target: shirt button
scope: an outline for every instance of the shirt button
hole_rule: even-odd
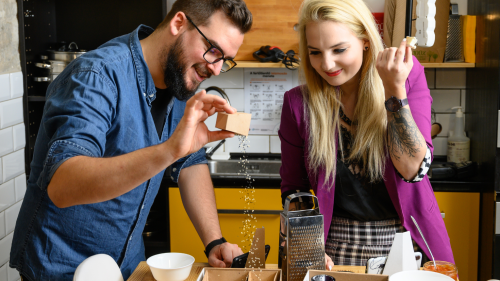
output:
[[[141,209],[144,209],[144,204],[143,204]]]
[[[132,235],[129,240],[131,241],[132,239]]]
[[[146,93],[143,93],[143,96],[146,96]]]
[[[174,168],[172,170],[173,172],[177,172],[175,171],[178,169]]]
[[[155,95],[153,94],[149,95],[149,97],[151,98]]]
[[[174,178],[175,177],[171,176],[171,180],[174,180]]]

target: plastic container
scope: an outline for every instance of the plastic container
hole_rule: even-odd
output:
[[[436,268],[434,265],[433,261],[429,261],[424,264],[423,269],[425,271],[430,271],[438,273],[443,274],[457,281],[458,281],[458,271],[457,266],[449,262],[443,261],[436,261]]]
[[[449,135],[447,143],[448,144],[447,155],[447,161],[450,162],[459,163],[469,161],[470,151],[470,139],[465,135],[464,128],[464,121],[463,112],[461,111],[461,107],[454,107],[451,109],[457,109],[456,115],[455,128],[453,135]]]

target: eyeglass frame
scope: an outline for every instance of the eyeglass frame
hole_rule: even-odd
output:
[[[211,64],[214,64],[222,60],[224,64],[227,60],[235,64],[232,67],[225,71],[221,68],[221,72],[225,73],[229,71],[234,68],[237,64],[233,59],[226,59],[223,51],[212,43],[201,31],[194,23],[190,18],[190,17],[186,15],[186,17],[188,20],[196,29],[209,44],[210,46],[207,51],[203,54],[203,57],[205,61]],[[213,48],[214,48],[218,50],[222,54],[222,58],[217,59],[213,62],[209,62],[205,57],[205,55]]]

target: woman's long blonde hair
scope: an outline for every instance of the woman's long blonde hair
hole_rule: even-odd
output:
[[[341,105],[340,97],[342,93],[339,87],[334,87],[327,83],[316,71],[310,63],[306,37],[306,25],[311,22],[332,21],[343,24],[350,29],[357,38],[369,41],[370,45],[369,49],[364,52],[357,102],[354,113],[353,123],[357,122],[354,132],[354,142],[347,160],[362,160],[364,173],[372,182],[383,178],[386,154],[386,144],[385,137],[387,125],[387,115],[384,104],[385,96],[382,82],[375,67],[377,55],[383,48],[382,40],[378,32],[373,16],[362,0],[306,0],[302,3],[299,19],[301,70],[306,82],[302,89],[305,103],[305,112],[308,119],[309,141],[309,155],[307,160],[310,168],[316,175],[320,167],[325,167],[325,182],[330,190],[335,178],[337,146],[343,151],[340,130],[340,121],[338,112]]]

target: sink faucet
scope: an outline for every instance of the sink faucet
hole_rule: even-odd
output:
[[[214,86],[212,86],[207,88],[204,90],[208,93],[210,91],[215,91],[219,93],[227,102],[230,105],[229,97],[227,95],[221,88]],[[210,147],[206,149],[206,153],[207,157],[211,159],[212,156],[215,152],[218,149],[225,143],[225,139],[223,140],[221,140],[218,144],[213,147]]]

